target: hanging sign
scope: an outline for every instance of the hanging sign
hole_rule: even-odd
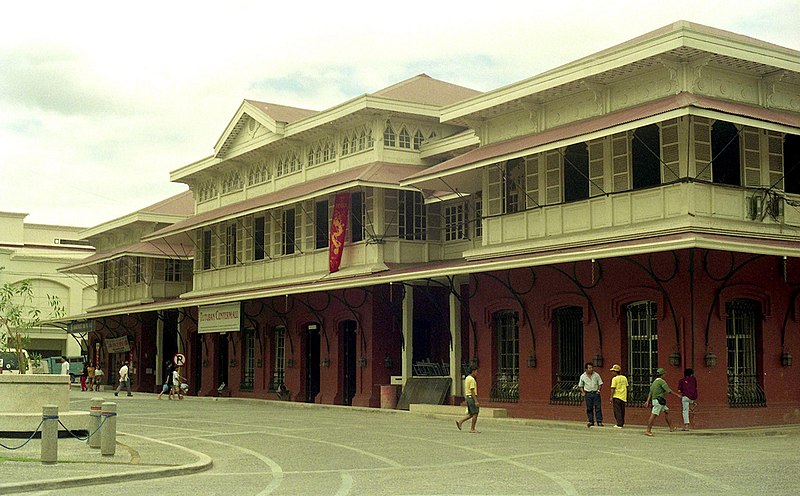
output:
[[[107,352],[111,354],[129,352],[130,350],[130,346],[127,335],[122,337],[114,338],[106,338],[104,341],[106,346]]]
[[[329,269],[331,273],[339,271],[345,240],[349,214],[350,192],[341,192],[336,195],[335,199],[330,231],[329,254]]]
[[[241,302],[207,306],[200,306],[198,310],[198,333],[234,332],[240,331],[241,325]]]

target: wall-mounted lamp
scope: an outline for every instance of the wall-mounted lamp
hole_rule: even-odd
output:
[[[781,355],[781,362],[782,366],[787,367],[791,366],[793,358],[791,353],[787,352],[782,352]]]
[[[394,365],[392,358],[387,354],[386,353],[384,360],[384,365],[386,369],[392,369]]]
[[[294,359],[290,358],[289,357],[286,361],[286,366],[287,368],[291,368],[294,367]]]
[[[678,351],[671,353],[669,356],[669,362],[671,366],[679,366],[681,363],[681,355]]]
[[[602,368],[603,367],[604,359],[601,353],[598,352],[593,358],[592,362],[594,367]]]
[[[360,357],[358,363],[360,365],[358,366],[363,368],[367,366],[367,358],[365,357]]]
[[[322,361],[322,367],[327,368],[330,366],[330,359],[328,358],[323,358]]]
[[[711,352],[707,352],[704,357],[705,359],[705,363],[707,367],[711,367],[716,366],[717,360],[717,355]]]
[[[530,355],[526,357],[526,366],[529,368],[535,368],[537,364],[536,356]]]

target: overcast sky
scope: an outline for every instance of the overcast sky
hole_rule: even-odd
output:
[[[90,227],[129,213],[187,189],[185,185],[170,183],[168,173],[210,155],[215,143],[244,98],[322,110],[364,93],[370,93],[420,73],[484,92],[532,76],[681,19],[701,23],[800,50],[800,0],[720,1],[505,1],[292,2],[256,1],[197,2],[147,1],[127,2],[62,1],[12,2],[3,7],[3,26],[0,30],[0,211],[29,213],[26,222]]]

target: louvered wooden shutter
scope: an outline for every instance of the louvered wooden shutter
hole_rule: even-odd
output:
[[[525,157],[525,172],[526,178],[525,182],[526,192],[526,208],[533,208],[538,206],[542,203],[539,197],[539,163],[541,154]]]
[[[769,186],[781,190],[785,190],[784,173],[784,166],[783,145],[784,137],[782,133],[768,131],[767,135],[768,149],[768,160],[769,182]]]
[[[760,136],[759,130],[751,127],[743,127],[740,141],[743,149],[744,179],[744,185],[747,187],[758,187],[762,186],[761,173]]]
[[[557,204],[561,202],[562,168],[562,154],[558,151],[551,151],[546,153],[545,164],[545,179],[546,183],[545,200],[547,205]]]
[[[604,139],[598,139],[589,142],[589,173],[590,183],[589,187],[590,197],[604,194],[605,187],[604,178]]]
[[[295,205],[295,253],[300,253],[313,250],[313,201],[305,201]]]
[[[195,242],[195,255],[193,260],[194,268],[194,273],[198,273],[203,270],[202,264],[204,247],[203,244],[203,229],[199,229],[195,231],[196,244]]]
[[[225,258],[224,241],[223,243],[225,233],[223,224],[217,224],[212,227],[212,258],[215,262],[212,264],[217,268],[225,267]]]
[[[625,191],[630,189],[630,135],[626,132],[616,134],[612,136],[612,176],[614,191]]]
[[[363,194],[364,196],[364,239],[367,240],[374,238],[376,234],[373,222],[375,211],[375,207],[374,192],[373,188],[364,188]]]
[[[664,183],[669,183],[678,180],[680,176],[679,131],[679,119],[671,119],[660,124],[660,130],[662,181]]]
[[[430,241],[440,241],[442,238],[442,212],[441,203],[436,203],[424,206],[425,214],[427,216],[426,223],[426,239]]]
[[[487,171],[488,180],[487,185],[487,211],[488,215],[499,215],[503,213],[503,185],[504,167],[499,164],[493,164],[488,166]]]
[[[695,117],[692,122],[695,160],[695,170],[693,175],[698,179],[708,181],[712,181],[712,171],[711,160],[712,156],[711,141],[711,124],[708,119],[704,118]]]
[[[398,228],[399,219],[398,218],[399,201],[398,197],[400,193],[398,190],[388,190],[384,190],[384,230],[386,235],[390,238],[395,238],[399,235]],[[379,235],[383,235],[383,233],[376,233]]]
[[[240,253],[243,253],[242,261],[253,261],[254,235],[254,221],[253,216],[248,216],[241,219],[241,223],[243,234],[241,237],[243,249]],[[240,239],[237,236],[237,241]]]

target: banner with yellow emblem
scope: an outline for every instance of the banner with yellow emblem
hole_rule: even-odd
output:
[[[350,192],[340,192],[335,196],[334,208],[331,221],[329,251],[329,269],[331,273],[338,271],[341,261],[346,234],[349,214],[350,196]]]

